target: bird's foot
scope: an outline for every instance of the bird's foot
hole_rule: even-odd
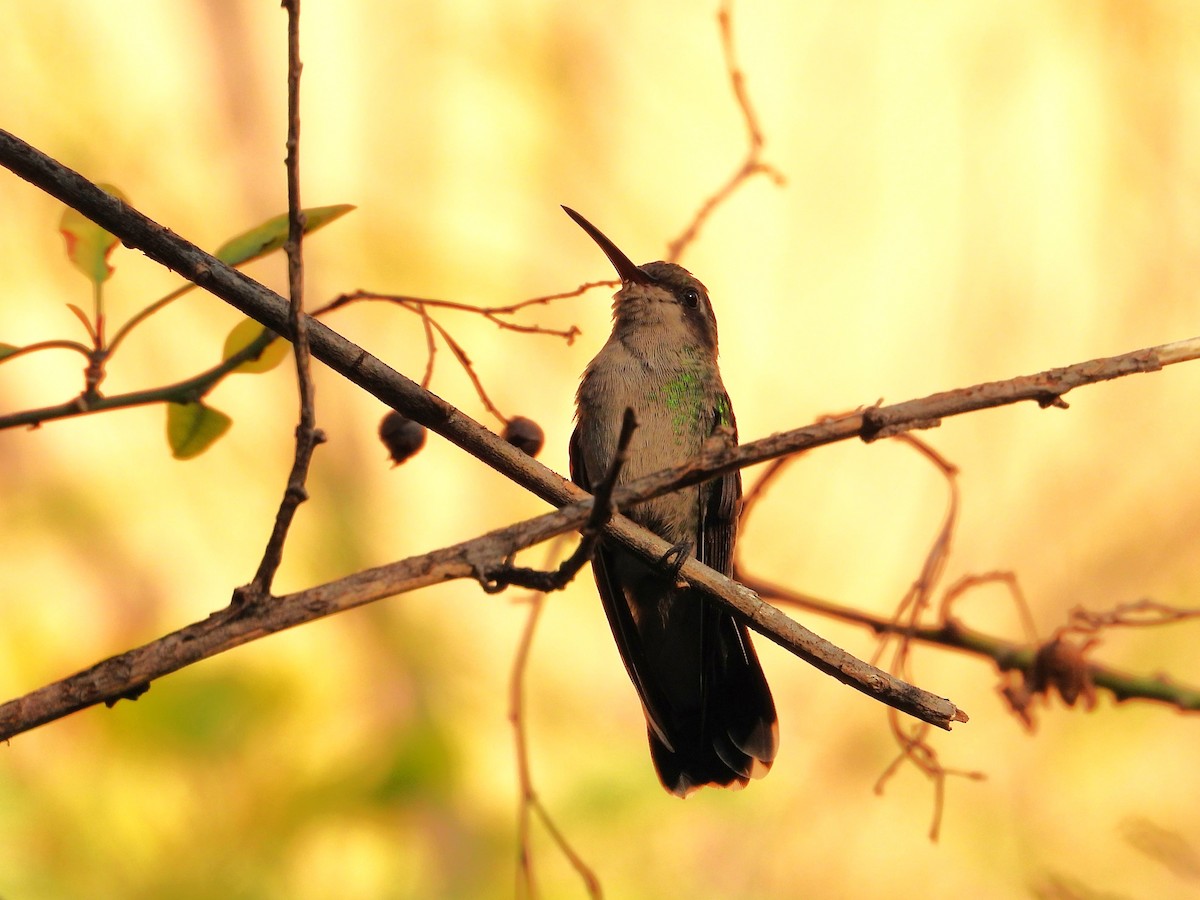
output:
[[[659,566],[667,567],[667,574],[671,581],[677,581],[681,570],[687,559],[691,555],[694,545],[693,541],[685,540],[677,543],[668,550],[659,560]]]

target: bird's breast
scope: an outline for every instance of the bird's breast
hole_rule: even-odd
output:
[[[711,427],[710,399],[721,390],[715,366],[706,364],[700,354],[677,349],[673,353],[635,352],[611,341],[590,365],[581,384],[578,397],[581,442],[590,479],[599,480],[610,470],[624,409],[633,408],[638,422],[618,483],[625,483],[686,461],[699,452]],[[644,503],[626,513],[674,543],[694,536],[695,519],[698,514],[698,488],[690,487]]]

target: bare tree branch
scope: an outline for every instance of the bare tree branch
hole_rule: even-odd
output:
[[[207,620],[95,668],[42,691],[57,693],[57,715],[91,704],[124,696],[133,687],[201,658],[272,632],[396,593],[452,577],[474,577],[521,547],[583,524],[590,506],[585,504],[542,518],[540,537],[500,547],[469,542],[282,598],[269,610],[231,619],[223,629]],[[1199,338],[1006,380],[943,393],[886,407],[872,407],[835,420],[775,435],[735,448],[710,448],[695,460],[640,480],[615,492],[614,501],[620,508],[736,468],[849,438],[871,439],[937,425],[945,417],[1026,400],[1064,408],[1061,397],[1075,387],[1139,372],[1150,372],[1200,355]],[[284,336],[292,336],[287,303],[270,290],[199,249],[10,134],[0,131],[0,164],[88,216],[115,235]],[[357,385],[436,432],[548,502],[562,506],[586,497],[575,486],[316,320],[307,319],[313,355]],[[865,664],[801,627],[745,588],[688,559],[680,575],[732,609],[745,623],[826,673],[905,712],[944,728],[966,717],[954,705]],[[620,515],[608,525],[605,533],[651,562],[662,557],[668,545]],[[9,721],[36,693],[0,708],[0,722]],[[23,730],[49,718],[17,716]],[[565,516],[549,529],[543,521]],[[477,555],[485,545],[490,549],[485,559]],[[390,580],[380,580],[382,571],[394,573]]]
[[[110,703],[141,693],[153,680],[200,660],[270,634],[387,597],[460,577],[488,582],[506,570],[506,561],[518,551],[564,532],[582,528],[592,513],[591,498],[462,543],[361,572],[265,603],[221,610],[198,622],[0,706],[0,741],[98,702]],[[946,730],[953,721],[966,721],[966,715],[949,701],[908,684],[856,658],[799,625],[751,592],[690,557],[680,571],[683,578],[725,604],[755,629],[824,672],[874,698]],[[665,541],[622,516],[616,516],[605,532],[648,560],[658,561],[671,549]],[[632,504],[644,498],[627,487],[615,493]]]

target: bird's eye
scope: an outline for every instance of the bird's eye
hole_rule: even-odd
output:
[[[690,308],[696,308],[699,303],[699,295],[697,290],[690,288],[684,291],[683,296],[684,303]]]

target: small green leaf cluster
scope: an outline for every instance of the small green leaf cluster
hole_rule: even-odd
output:
[[[105,399],[100,389],[108,363],[123,340],[147,319],[196,286],[188,283],[139,310],[108,339],[104,303],[104,287],[115,271],[110,258],[120,239],[72,208],[66,208],[58,222],[69,261],[92,282],[93,307],[90,314],[76,304],[66,304],[87,331],[88,343],[67,339],[53,339],[22,346],[0,342],[0,363],[43,350],[68,348],[85,356],[84,388],[76,402],[79,412],[105,409]],[[263,374],[279,365],[289,354],[289,343],[254,320],[246,319],[234,327],[225,340],[220,363],[195,378],[148,393],[166,406],[166,433],[170,450],[176,459],[190,459],[204,452],[231,427],[231,418],[205,403],[203,399],[225,376],[235,373]],[[240,266],[283,248],[289,236],[289,215],[279,214],[223,243],[213,255],[229,266]],[[304,233],[311,233],[355,209],[349,204],[303,209]],[[113,185],[99,185],[109,194],[124,202],[126,196]]]

